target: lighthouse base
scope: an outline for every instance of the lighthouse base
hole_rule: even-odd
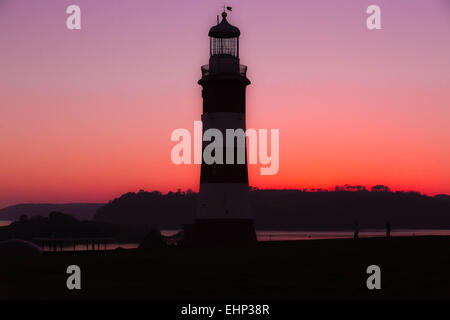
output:
[[[194,225],[193,236],[192,241],[194,245],[218,245],[251,244],[257,242],[253,219],[196,219]]]

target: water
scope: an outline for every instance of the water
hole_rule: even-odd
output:
[[[273,230],[271,231],[256,231],[258,241],[278,241],[301,240],[337,239],[353,238],[354,234],[354,230],[334,231],[279,231]],[[450,236],[450,230],[419,229],[415,230],[403,230],[391,230],[391,237],[418,236]],[[360,230],[359,235],[360,238],[386,237],[386,229],[375,229],[373,230]],[[160,233],[165,236],[170,236],[176,234],[180,230],[164,230]]]
[[[10,225],[13,221],[9,220],[0,220],[0,227],[6,226]]]
[[[300,240],[309,240],[332,239],[338,239],[353,238],[354,234],[353,230],[348,230],[344,231],[257,231],[257,237],[258,241],[277,241]],[[450,236],[450,230],[417,229],[419,230],[391,230],[391,236],[394,237],[419,236]],[[359,238],[363,238],[386,237],[386,230],[382,229],[378,229],[374,230],[359,230]]]
[[[282,241],[305,240],[338,239],[353,238],[353,230],[337,231],[275,231],[256,231],[258,241]],[[450,236],[450,230],[417,229],[419,230],[391,230],[391,237],[421,236]],[[386,232],[383,228],[376,230],[360,230],[359,235],[360,238],[386,237]],[[139,243],[121,243],[113,242],[107,244],[106,250],[113,250],[120,247],[126,249],[131,249],[139,247]],[[171,236],[179,232],[179,230],[162,230],[161,234],[165,236]],[[75,251],[86,250],[86,244],[76,244]],[[64,251],[70,251],[74,250],[73,246],[62,247]],[[104,245],[100,245],[100,247],[95,247],[96,251],[98,249],[103,250],[105,249]],[[92,250],[92,245],[89,245],[87,249]],[[43,250],[48,251],[47,247]]]

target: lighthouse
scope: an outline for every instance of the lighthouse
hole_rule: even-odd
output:
[[[256,237],[251,209],[249,202],[249,190],[246,149],[246,141],[245,136],[240,145],[237,141],[233,148],[224,144],[223,149],[224,159],[230,152],[236,161],[208,164],[202,159],[199,196],[193,232],[193,244],[246,244],[256,242]],[[227,21],[227,14],[224,9],[221,22],[211,28],[209,32],[210,44],[210,53],[209,64],[201,67],[202,76],[198,83],[202,88],[203,110],[202,119],[203,133],[209,129],[219,130],[225,138],[227,129],[243,132],[246,130],[246,88],[250,83],[246,75],[247,67],[240,64],[239,53],[239,42],[240,30]],[[242,151],[244,161],[237,161],[237,155]],[[207,145],[203,142],[203,151]]]

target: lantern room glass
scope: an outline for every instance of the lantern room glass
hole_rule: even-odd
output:
[[[211,37],[210,40],[210,50],[211,56],[222,55],[230,55],[234,57],[238,57],[239,53],[239,46],[238,39],[237,37],[231,38],[217,38]]]

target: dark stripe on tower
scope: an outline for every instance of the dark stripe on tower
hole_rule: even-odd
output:
[[[216,164],[210,165],[204,164],[201,169],[201,174],[200,183],[244,183],[248,184],[248,173],[246,164],[241,165],[233,164],[234,165],[220,164]]]
[[[245,114],[245,108],[246,92],[245,88],[247,84],[238,80],[243,77],[237,76],[232,78],[232,81],[228,80],[205,81],[201,83],[203,87],[202,93],[203,101],[203,113],[220,112],[232,112]]]
[[[237,142],[235,140],[234,155],[234,164],[226,164],[226,146],[224,146],[223,151],[223,164],[210,164],[202,163],[201,172],[200,183],[248,183],[248,173],[247,164],[238,164],[237,160],[238,150],[236,146]],[[244,161],[246,162],[246,153],[244,150]]]

